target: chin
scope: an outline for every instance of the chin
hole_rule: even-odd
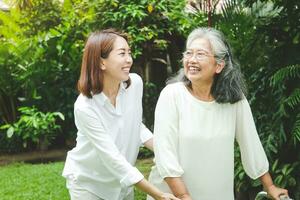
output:
[[[191,74],[187,74],[187,76],[186,76],[190,81],[194,81],[199,79],[199,76]]]
[[[121,77],[121,79],[123,82],[128,80],[129,78],[129,72],[128,74]]]

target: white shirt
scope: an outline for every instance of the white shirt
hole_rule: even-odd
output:
[[[163,178],[168,177],[182,177],[193,200],[234,200],[233,188],[234,174],[234,142],[235,138],[239,144],[241,152],[243,166],[246,172],[251,178],[256,179],[268,171],[268,161],[258,136],[250,108],[246,99],[241,100],[233,104],[228,103],[224,104],[219,104],[214,101],[210,102],[201,101],[192,96],[182,82],[167,85],[161,93],[157,105],[155,113],[154,138],[154,148],[156,164],[152,169],[149,179],[152,183],[165,192],[171,192]],[[152,199],[149,195],[147,199]]]
[[[80,186],[106,200],[121,200],[133,189],[129,187],[143,179],[143,175],[133,166],[135,164],[140,146],[152,137],[152,133],[142,124],[142,102],[143,84],[141,78],[136,74],[130,74],[131,84],[127,90],[122,82],[116,100],[116,107],[113,106],[103,92],[95,95],[91,99],[80,94],[77,99],[74,106],[75,123],[78,130],[76,147],[69,151],[67,157],[63,172],[63,176],[67,178],[70,177]]]

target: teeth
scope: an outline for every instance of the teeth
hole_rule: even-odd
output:
[[[195,71],[200,71],[200,68],[191,66],[190,68],[189,66],[189,70],[192,71],[197,72]]]
[[[130,70],[130,68],[123,68],[121,69],[125,72],[129,72]]]

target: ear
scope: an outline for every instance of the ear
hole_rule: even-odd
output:
[[[103,71],[104,69],[105,71],[106,67],[103,60],[101,58],[100,63],[100,67]]]
[[[217,75],[218,74],[221,73],[225,65],[225,63],[223,59],[220,63],[217,63],[216,70]]]

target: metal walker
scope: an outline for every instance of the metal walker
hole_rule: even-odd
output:
[[[263,191],[262,191],[258,193],[255,199],[256,200],[261,200],[269,198],[268,197],[267,192]],[[294,200],[288,197],[289,196],[282,195],[280,196],[280,200]]]

